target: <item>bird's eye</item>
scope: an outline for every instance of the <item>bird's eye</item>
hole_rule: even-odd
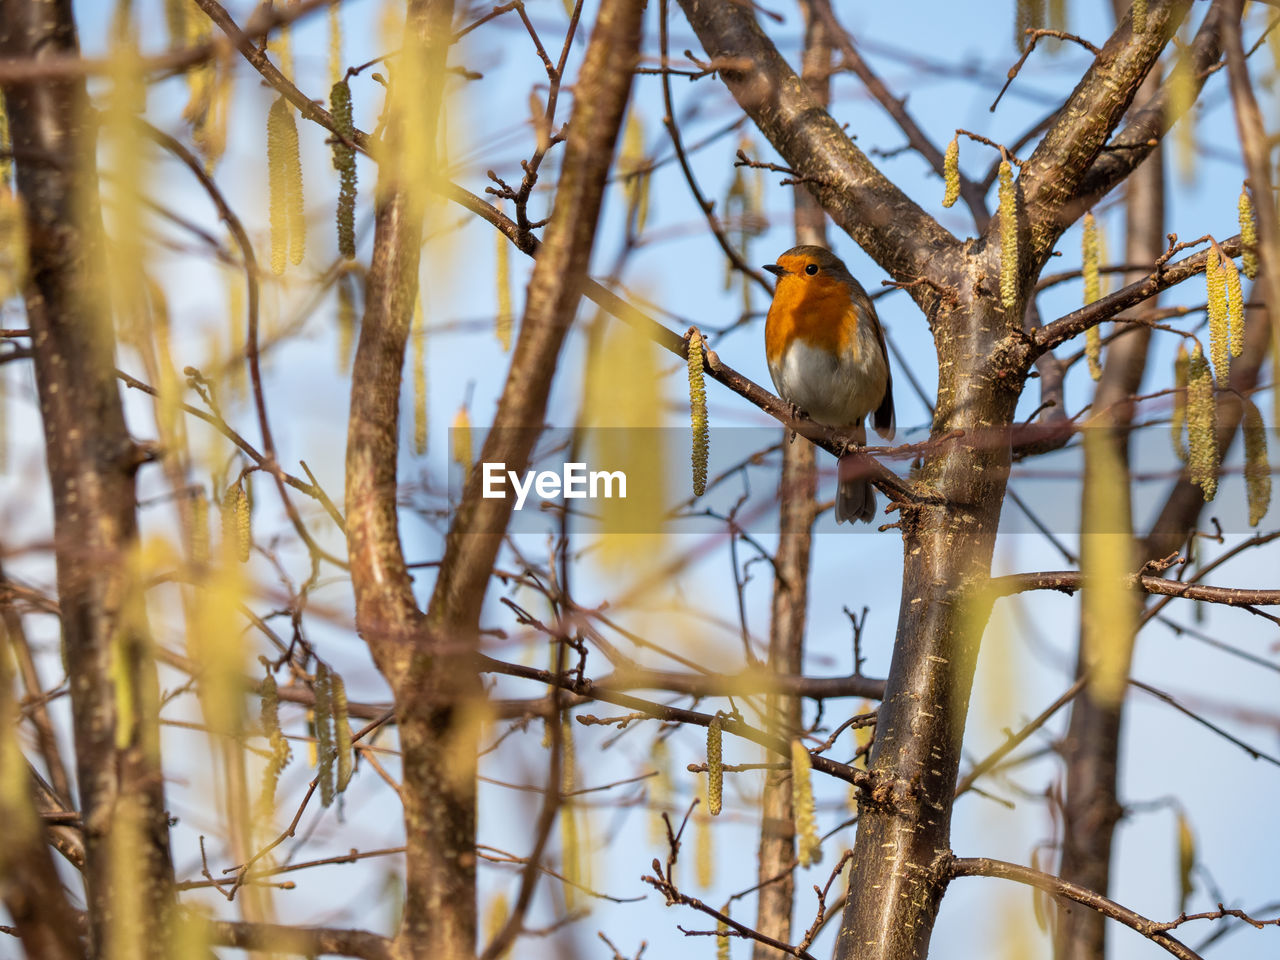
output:
[[[819,271],[818,265],[814,263],[809,263],[805,268],[805,273],[810,276],[816,275]]]

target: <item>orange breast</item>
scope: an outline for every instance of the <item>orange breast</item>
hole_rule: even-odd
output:
[[[765,335],[767,360],[772,365],[777,364],[787,346],[797,339],[816,349],[821,349],[843,357],[849,352],[850,359],[857,362],[860,344],[857,337],[858,315],[854,309],[847,286],[839,281],[822,277],[812,278],[787,274],[780,279],[766,320]]]

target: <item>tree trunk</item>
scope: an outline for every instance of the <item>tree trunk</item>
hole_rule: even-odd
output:
[[[15,82],[4,89],[16,162],[17,190],[23,200],[30,261],[24,289],[54,508],[55,552],[64,656],[69,675],[86,854],[85,879],[92,955],[166,957],[173,882],[160,756],[157,685],[142,597],[128,579],[136,533],[134,473],[143,459],[127,431],[115,377],[115,338],[107,302],[95,154],[95,122],[90,114],[82,76]],[[79,53],[70,1],[5,0],[0,7],[0,53],[34,61]]]

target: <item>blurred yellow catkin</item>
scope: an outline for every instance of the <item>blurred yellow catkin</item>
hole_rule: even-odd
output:
[[[1133,0],[1131,7],[1132,15],[1133,33],[1140,34],[1146,32],[1147,20],[1147,0]]]
[[[650,762],[654,768],[655,776],[651,779],[648,791],[649,823],[650,842],[656,845],[663,845],[666,841],[666,830],[662,815],[671,801],[673,790],[670,767],[670,753],[667,740],[661,737],[656,737],[651,748]]]
[[[472,462],[472,449],[471,426],[469,414],[464,404],[456,412],[452,425],[451,435],[452,457],[453,462],[461,466],[464,477],[470,473]]]
[[[1244,471],[1250,525],[1257,526],[1269,510],[1272,484],[1267,442],[1267,431],[1258,409],[1249,398],[1242,398],[1244,406],[1243,427],[1245,466]]]
[[[1002,160],[998,170],[999,188],[999,211],[1001,230],[1001,270],[1000,279],[1001,301],[1006,309],[1013,308],[1017,303],[1019,269],[1018,254],[1017,194],[1013,178],[1012,165],[1006,160]]]
[[[496,290],[497,310],[495,320],[495,333],[503,351],[509,351],[511,347],[514,323],[514,313],[511,288],[510,240],[500,231],[494,231],[496,242]]]
[[[693,816],[695,836],[695,861],[697,882],[702,889],[709,890],[715,882],[715,869],[714,832],[712,828],[710,815],[706,811],[709,802]],[[705,801],[707,798],[707,780],[700,778]]]
[[[573,801],[568,795],[577,788],[577,765],[576,750],[571,722],[567,713],[562,722],[562,776],[560,817],[562,856],[563,889],[566,907],[570,910],[575,908],[580,898],[579,886],[583,885],[585,878],[583,859],[585,853],[581,835],[578,814]]]
[[[497,892],[490,899],[485,912],[485,934],[489,942],[493,940],[506,924],[509,916],[509,906],[505,893]],[[496,960],[502,960],[510,955],[510,946],[498,954]]]
[[[638,235],[642,233],[647,222],[650,195],[648,163],[645,153],[645,138],[643,121],[634,103],[629,111],[617,164],[617,171],[627,203],[629,230]]]
[[[1126,688],[1136,626],[1136,609],[1127,580],[1132,564],[1132,532],[1127,474],[1111,430],[1103,417],[1082,429],[1085,461],[1081,543],[1082,601],[1082,629],[1085,657],[1090,670],[1090,689],[1095,700],[1103,704],[1118,704]]]
[[[328,59],[329,81],[331,87],[341,81],[344,75],[343,58],[343,32],[341,18],[341,3],[332,1],[328,10],[328,22],[329,40]]]
[[[1196,80],[1193,75],[1189,56],[1183,52],[1178,57],[1169,74],[1166,84],[1168,95],[1166,103],[1167,120],[1174,123],[1174,135],[1176,163],[1180,180],[1186,185],[1194,181],[1196,172],[1196,114],[1195,110]],[[1186,42],[1189,38],[1185,25],[1181,32],[1184,43],[1181,49],[1188,49]]]
[[[821,843],[817,828],[815,801],[813,792],[811,774],[811,759],[808,751],[800,740],[792,740],[791,747],[792,797],[797,841],[797,857],[801,867],[807,867],[822,860]]]
[[[1184,811],[1179,810],[1177,814],[1177,847],[1179,870],[1179,912],[1184,912],[1189,898],[1194,889],[1192,876],[1196,860],[1196,844],[1194,834]]]

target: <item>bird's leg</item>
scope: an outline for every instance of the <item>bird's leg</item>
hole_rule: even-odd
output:
[[[789,419],[794,422],[802,418],[808,419],[807,413],[801,409],[799,405],[792,401],[787,401]],[[789,425],[789,443],[794,443],[798,433],[795,427]]]

